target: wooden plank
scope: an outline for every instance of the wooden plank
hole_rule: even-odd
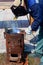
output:
[[[10,8],[13,4],[13,0],[12,2],[0,2],[0,9],[6,9]]]
[[[11,7],[13,5],[18,6],[20,4],[20,0],[0,0],[0,9],[7,9]]]
[[[0,9],[7,9],[11,7],[13,5],[18,6],[20,4],[20,0],[0,0]],[[23,0],[22,0],[22,6],[24,2]]]
[[[15,0],[0,0],[0,2],[6,2],[13,1]]]

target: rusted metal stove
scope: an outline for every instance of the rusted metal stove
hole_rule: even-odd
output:
[[[7,56],[7,60],[10,61],[15,61],[20,62],[21,59],[24,51],[24,33],[20,31],[20,33],[13,33],[12,30],[7,30],[9,31],[5,32],[6,44]]]

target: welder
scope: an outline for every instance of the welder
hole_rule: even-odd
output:
[[[42,60],[43,58],[43,0],[27,0],[27,4],[28,8],[30,8],[30,15],[34,18],[34,21],[31,26],[31,30],[33,31],[37,31],[37,30],[39,27],[40,26],[39,32],[38,36],[37,45],[35,49],[35,52],[38,53],[42,54],[41,62],[43,62]],[[28,10],[29,10],[29,9],[28,9]]]
[[[43,61],[43,0],[39,0],[40,7],[41,11],[40,9],[41,14],[41,18],[40,29],[38,37],[37,46],[35,50],[36,52],[42,55],[41,60],[42,63]]]
[[[41,12],[40,17],[41,18],[40,27],[38,38],[37,44],[38,44],[36,48],[36,52],[40,52],[38,53],[43,54],[43,2],[42,4],[43,0],[39,0],[40,12]]]

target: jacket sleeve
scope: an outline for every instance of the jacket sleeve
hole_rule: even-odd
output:
[[[30,7],[31,10],[30,14],[34,19],[34,20],[31,26],[32,30],[32,31],[36,31],[38,28],[41,22],[41,15],[40,8],[39,4],[35,4]]]

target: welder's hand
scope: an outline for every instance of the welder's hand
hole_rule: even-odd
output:
[[[40,26],[37,31],[32,31],[31,25],[25,30],[26,34],[31,35],[31,33],[34,37],[35,36],[39,34]]]
[[[37,31],[32,31],[32,33],[34,36],[39,35],[40,26]]]
[[[26,34],[30,34],[29,35],[32,33],[31,26],[30,26],[25,30]]]

